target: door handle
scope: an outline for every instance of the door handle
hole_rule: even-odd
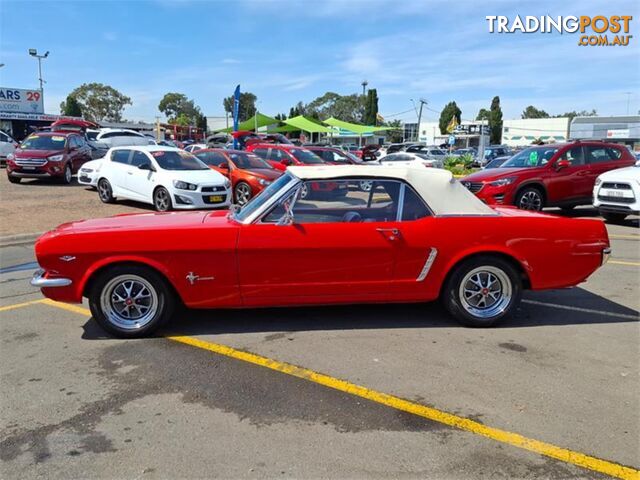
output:
[[[388,237],[389,240],[394,240],[400,236],[400,232],[399,229],[395,228],[377,228],[376,230],[384,234]]]
[[[127,171],[128,176],[129,175],[133,175],[133,172],[131,171]]]

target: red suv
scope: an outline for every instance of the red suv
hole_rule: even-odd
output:
[[[299,166],[304,165],[321,165],[325,163],[320,157],[303,147],[299,147],[291,145],[277,144],[254,143],[248,145],[246,148],[247,151],[252,152],[265,160],[275,168],[284,171],[288,165],[293,165]]]
[[[635,165],[635,159],[624,146],[609,143],[592,141],[576,142],[571,143],[540,145],[526,149],[513,156],[498,168],[479,171],[464,178],[460,182],[487,204],[514,205],[521,209],[536,210],[551,206],[557,206],[568,210],[578,205],[592,204],[592,192],[596,178],[605,171]]]
[[[82,164],[91,160],[91,149],[82,135],[76,133],[52,131],[35,133],[26,138],[15,152],[7,157],[7,173],[10,183],[19,183],[22,178],[56,178],[66,184],[71,183],[73,173],[77,172]]]

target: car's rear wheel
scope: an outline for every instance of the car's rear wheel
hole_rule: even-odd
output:
[[[20,177],[16,177],[9,175],[8,176],[8,181],[13,184],[17,184],[21,182],[21,178]]]
[[[520,209],[526,210],[541,211],[544,207],[545,200],[544,195],[539,188],[533,187],[526,187],[519,191],[516,197],[515,205]]]
[[[303,183],[300,190],[300,198],[302,199],[306,199],[309,195],[309,189],[306,183]]]
[[[91,313],[98,324],[109,333],[121,338],[135,338],[147,336],[166,323],[172,315],[175,305],[174,295],[164,278],[156,272],[146,267],[134,265],[122,265],[113,267],[103,272],[95,280],[89,293],[89,302]]]
[[[97,187],[98,193],[100,200],[104,203],[113,203],[115,200],[113,196],[112,188],[108,180],[103,178],[99,180]]]
[[[163,187],[158,187],[154,192],[153,196],[153,200],[154,206],[157,211],[163,212],[171,210],[172,206],[171,198],[169,192]]]
[[[448,311],[463,325],[471,327],[490,327],[507,315],[519,304],[522,291],[522,282],[519,274],[509,262],[499,257],[487,256],[479,256],[470,259],[457,266],[450,276],[442,293],[443,302]]]
[[[72,170],[70,164],[67,163],[64,168],[63,173],[63,175],[60,180],[63,184],[67,185],[71,183],[72,179]]]
[[[609,222],[614,223],[619,223],[623,221],[627,216],[627,214],[622,213],[604,212],[600,212],[604,219]]]
[[[360,181],[358,185],[360,190],[366,192],[372,191],[371,190],[373,184],[373,181]]]
[[[239,205],[244,205],[250,200],[252,196],[252,192],[251,188],[246,182],[240,182],[236,184],[234,191],[234,195],[235,203]]]

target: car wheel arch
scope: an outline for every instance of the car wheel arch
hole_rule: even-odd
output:
[[[543,200],[546,202],[548,200],[548,196],[547,191],[542,181],[538,180],[532,180],[519,185],[516,190],[513,199],[514,203],[517,197],[524,189],[529,188],[535,188],[539,190],[543,196]]]
[[[458,267],[472,258],[481,257],[492,257],[499,258],[508,262],[520,273],[522,284],[522,288],[526,290],[532,288],[530,277],[530,268],[523,261],[518,259],[517,256],[510,252],[498,248],[494,249],[478,249],[470,252],[468,251],[454,258],[448,263],[446,268],[443,270],[444,274],[439,287],[439,296],[443,295],[443,290],[447,284],[450,278]]]
[[[135,266],[139,266],[151,269],[161,276],[175,295],[177,300],[184,303],[179,291],[175,284],[175,280],[171,275],[166,267],[160,263],[146,258],[136,257],[118,257],[103,259],[88,268],[79,286],[79,297],[86,297],[91,290],[94,281],[104,272],[112,267],[128,265]]]

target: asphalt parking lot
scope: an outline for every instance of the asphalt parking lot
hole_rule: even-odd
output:
[[[182,312],[158,338],[125,341],[108,337],[95,325],[85,307],[49,303],[28,285],[34,261],[31,245],[0,248],[1,267],[0,324],[1,331],[0,472],[1,478],[265,478],[605,478],[609,475],[637,479],[640,462],[640,324],[640,233],[636,218],[623,226],[608,226],[613,248],[613,259],[586,283],[574,289],[526,294],[517,316],[495,329],[477,330],[458,327],[437,304],[255,310]],[[581,208],[574,215],[594,214]]]

